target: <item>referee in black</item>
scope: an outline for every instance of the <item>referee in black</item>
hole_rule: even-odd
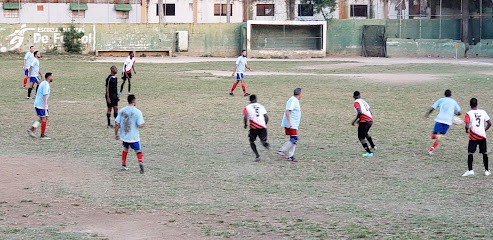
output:
[[[113,112],[114,118],[116,118],[118,114],[118,105],[119,99],[117,90],[118,88],[118,80],[116,76],[117,72],[117,70],[116,66],[113,66],[109,69],[111,70],[111,74],[106,78],[105,85],[106,89],[105,93],[105,97],[107,106],[107,128],[114,128],[110,121],[111,111],[113,108]]]

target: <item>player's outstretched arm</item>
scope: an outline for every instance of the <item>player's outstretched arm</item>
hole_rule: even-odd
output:
[[[233,77],[235,73],[237,68],[238,64],[236,64],[233,71],[232,75]]]
[[[244,114],[244,119],[243,117],[244,123],[244,127],[246,130],[248,126],[247,121],[248,123],[248,115],[246,114]]]
[[[245,67],[251,71],[253,70],[247,65],[249,64],[244,65],[247,66]]]
[[[431,113],[436,109],[432,108],[425,114],[426,119],[427,118],[428,118]]]
[[[487,127],[486,125],[485,131],[487,131],[491,126],[492,125],[490,120],[487,120],[489,121],[485,121],[487,122]]]
[[[268,124],[269,119],[267,114],[265,114],[264,113],[265,123]]]
[[[116,122],[115,125],[115,129],[114,127],[115,131],[115,139],[118,140],[120,139],[118,132],[119,133],[120,124]]]
[[[352,125],[354,126],[358,120],[359,118],[360,120],[361,113],[362,115],[361,108],[356,108],[357,114],[355,119],[353,120]]]

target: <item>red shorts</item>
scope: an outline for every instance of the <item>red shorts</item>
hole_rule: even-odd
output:
[[[297,133],[297,129],[289,128],[285,128],[285,134],[287,135],[294,136],[298,135]]]

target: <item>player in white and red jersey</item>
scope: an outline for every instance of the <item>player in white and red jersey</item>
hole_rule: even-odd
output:
[[[365,157],[373,157],[372,149],[374,152],[377,148],[373,142],[371,136],[367,133],[371,127],[373,122],[371,109],[368,103],[362,99],[361,99],[359,91],[355,91],[353,95],[355,100],[353,105],[357,115],[355,119],[352,123],[353,127],[357,122],[359,123],[358,130],[358,137],[363,147],[368,152],[362,155]],[[368,147],[367,140],[369,144],[370,142],[371,149]]]
[[[269,152],[269,156],[271,156],[270,147],[269,143],[267,141],[267,129],[268,117],[266,109],[260,104],[257,101],[256,95],[250,95],[250,104],[245,107],[243,111],[244,117],[244,128],[246,129],[248,126],[248,119],[250,123],[249,137],[250,145],[252,149],[256,156],[255,160],[256,162],[260,161],[260,156],[255,145],[255,141],[258,136],[262,144]]]
[[[485,176],[489,176],[491,174],[488,168],[487,144],[486,139],[486,131],[491,127],[491,123],[490,118],[486,112],[486,111],[477,108],[478,103],[476,98],[472,98],[470,101],[471,110],[467,112],[464,119],[465,125],[465,129],[466,133],[469,133],[468,156],[468,170],[461,176],[470,176],[475,174],[472,167],[473,161],[473,155],[476,151],[478,144],[479,146],[479,152],[483,154],[483,161],[485,169]]]
[[[132,69],[135,75],[136,73],[134,66],[136,60],[134,56],[134,52],[130,50],[129,54],[124,63],[122,71],[122,82],[120,90],[120,95],[122,95],[123,88],[126,81],[128,78],[128,92],[129,96],[131,94],[130,89],[131,91],[131,87]]]

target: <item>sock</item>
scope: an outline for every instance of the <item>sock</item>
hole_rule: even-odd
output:
[[[27,75],[24,79],[23,84],[24,89],[25,88],[27,84]]]
[[[126,151],[122,151],[122,166],[126,166],[126,161],[128,152]]]
[[[374,148],[375,146],[375,145],[372,140],[371,136],[367,136],[366,138],[370,144],[371,148]]]
[[[118,114],[119,113],[114,112],[113,115],[115,119],[117,118]]]
[[[468,169],[469,171],[473,170],[473,154],[469,154],[468,157]]]
[[[123,90],[123,86],[124,88],[125,81],[123,81],[121,85],[120,92],[124,91]]]
[[[128,92],[130,92],[131,88],[131,84],[129,79],[128,88]]]
[[[290,143],[292,142],[288,140],[288,141],[284,143],[284,145],[277,151],[283,152],[287,151],[291,146],[292,145],[294,144]]]
[[[142,152],[138,152],[140,153],[137,153],[138,162],[141,163],[143,162],[143,156]]]
[[[41,125],[39,121],[35,121],[33,125],[31,126],[31,130],[35,131],[33,130],[35,130]]]
[[[487,171],[489,170],[488,167],[488,156],[487,154],[483,154],[483,161],[486,172]]]
[[[110,119],[111,113],[107,113],[106,115],[107,117],[107,121],[109,127],[110,124]]]
[[[238,83],[236,83],[238,82],[234,83],[232,87],[231,92],[233,92],[237,86]]]
[[[296,148],[296,144],[292,144],[292,145],[289,150],[289,155],[287,156],[292,157],[294,156],[294,154]]]
[[[369,148],[367,143],[363,143],[362,145],[367,152],[370,153],[371,153],[371,150]]]
[[[41,135],[44,135],[45,133],[47,122],[46,121],[42,121],[41,124]]]
[[[34,88],[28,88],[28,97],[32,96],[31,95],[32,89]]]
[[[246,93],[246,87],[244,83],[242,83],[243,94],[244,93]]]
[[[432,152],[437,146],[439,142],[437,141],[435,141],[429,151]]]
[[[254,142],[250,142],[250,145],[257,158],[259,157],[259,156],[256,146]]]

